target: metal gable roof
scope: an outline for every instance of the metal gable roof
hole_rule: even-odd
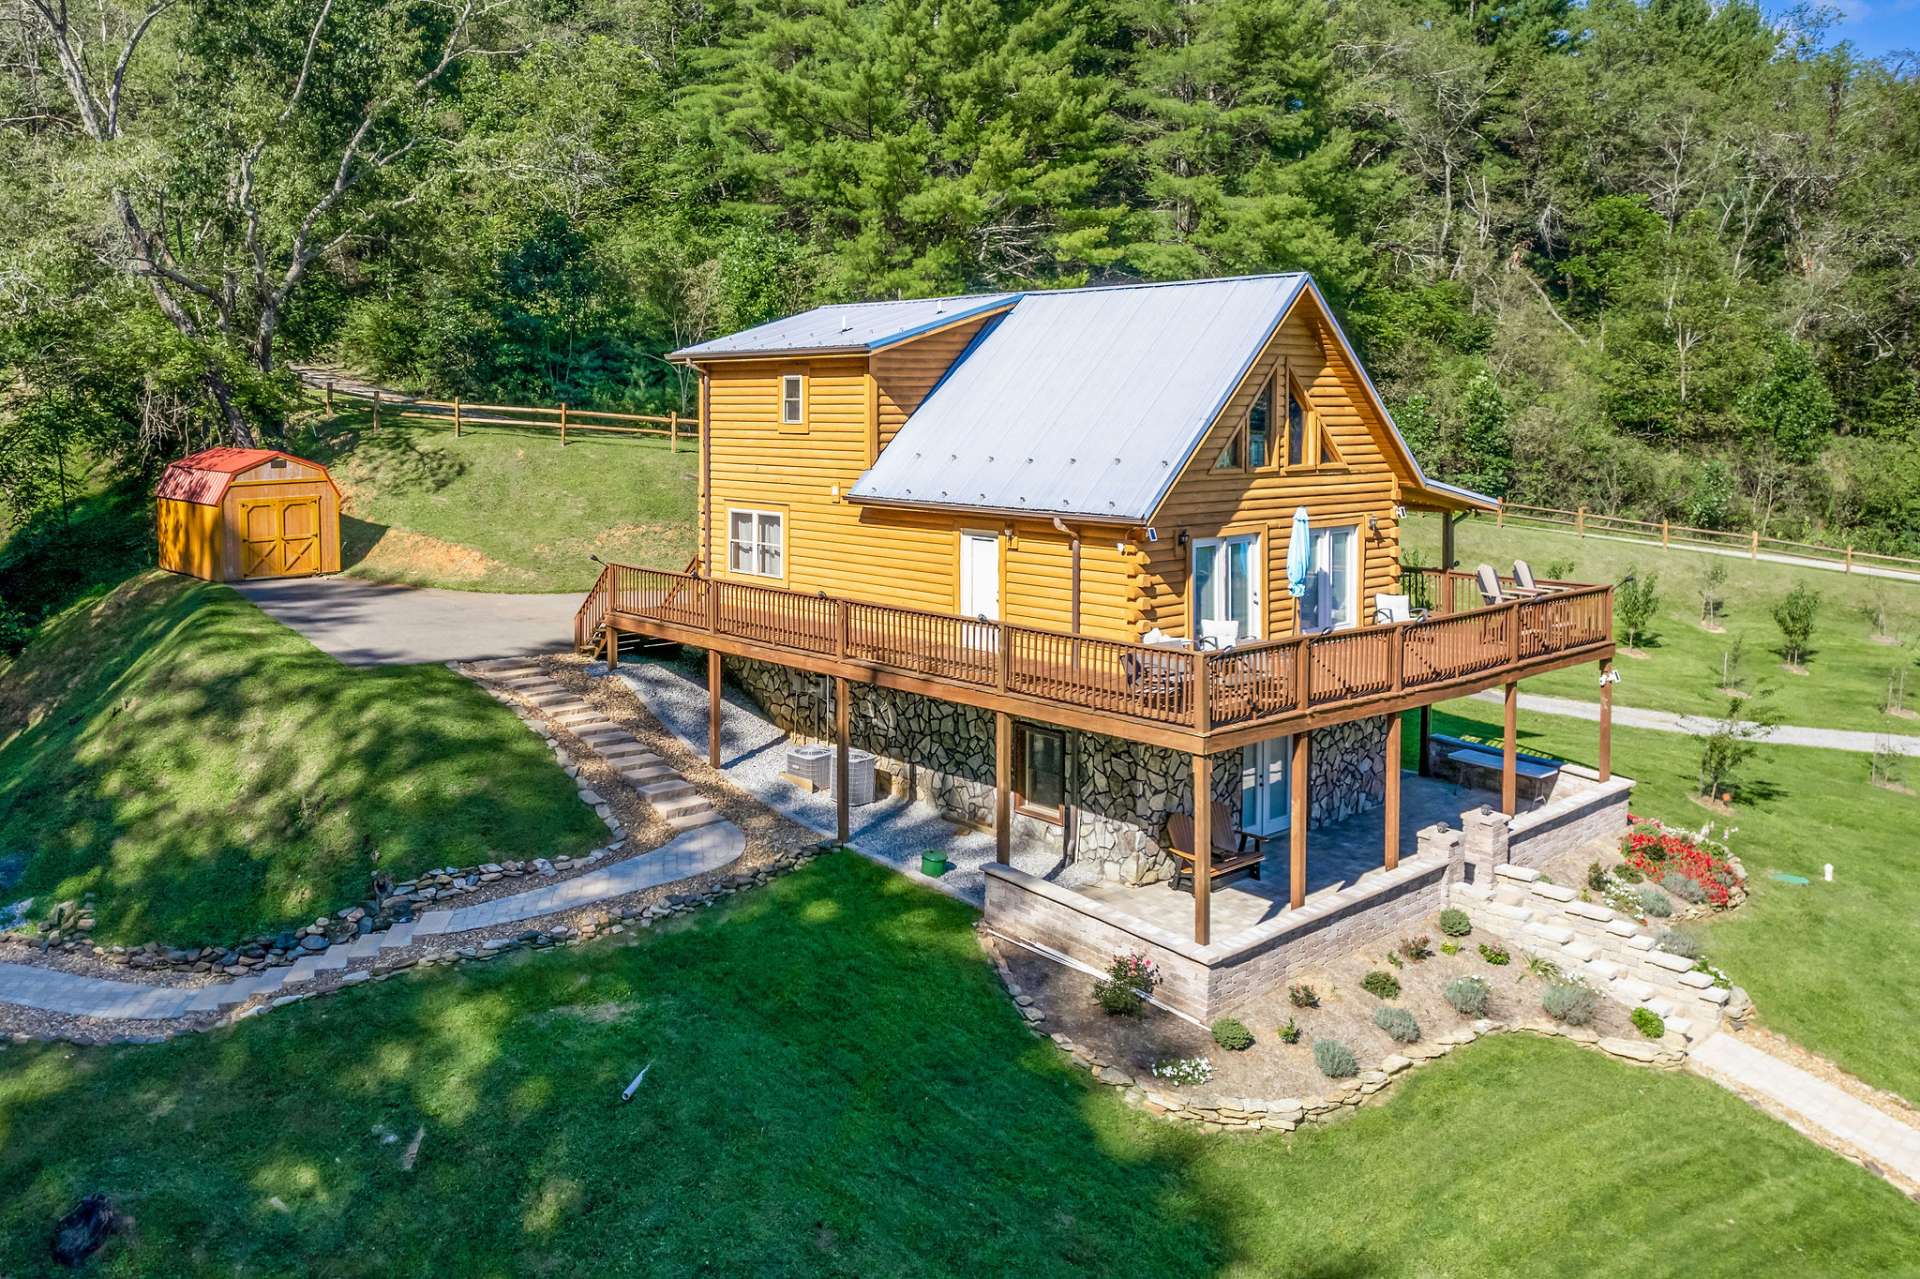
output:
[[[870,302],[825,306],[675,351],[667,358],[679,360],[841,353],[868,353],[935,329],[1004,307],[1022,296],[1016,292],[919,299]]]
[[[1308,280],[1295,273],[1231,279],[1029,292],[953,367],[849,493],[855,501],[969,508],[1131,522],[1147,519]]]

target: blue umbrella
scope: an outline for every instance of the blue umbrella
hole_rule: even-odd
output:
[[[1308,513],[1304,507],[1298,507],[1293,515],[1286,564],[1288,588],[1291,596],[1297,600],[1305,596],[1308,587],[1311,565],[1310,522]]]

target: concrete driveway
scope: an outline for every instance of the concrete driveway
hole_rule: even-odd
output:
[[[294,630],[346,666],[406,665],[517,656],[565,650],[571,643],[574,612],[585,594],[496,594],[382,585],[339,576],[235,583],[233,587],[273,619]]]

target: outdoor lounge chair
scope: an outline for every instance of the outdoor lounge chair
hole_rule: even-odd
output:
[[[1210,884],[1217,884],[1225,877],[1247,870],[1254,879],[1260,878],[1260,867],[1265,854],[1265,838],[1237,830],[1228,804],[1216,800],[1212,810],[1212,852]],[[1180,891],[1183,879],[1191,888],[1196,864],[1193,815],[1184,812],[1172,815],[1168,822],[1166,844],[1176,863],[1170,886],[1175,891]]]
[[[1491,607],[1505,602],[1509,597],[1503,593],[1500,581],[1496,571],[1490,564],[1482,563],[1476,569],[1476,580],[1485,605]]]
[[[1528,561],[1517,559],[1513,561],[1513,580],[1515,584],[1510,593],[1524,597],[1540,596],[1551,593],[1548,588],[1537,585]]]
[[[1388,625],[1411,621],[1425,621],[1428,617],[1428,610],[1412,608],[1410,595],[1380,593],[1376,595],[1375,625]]]

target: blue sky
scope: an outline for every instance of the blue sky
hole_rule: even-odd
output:
[[[1920,51],[1920,0],[1826,0],[1838,13],[1839,19],[1829,37],[1831,41],[1850,40],[1863,55],[1876,56],[1900,50]]]

